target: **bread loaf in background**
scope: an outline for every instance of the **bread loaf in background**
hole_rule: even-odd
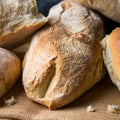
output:
[[[24,56],[30,45],[32,38],[34,35],[33,33],[32,35],[31,35],[25,39],[25,41],[18,45],[14,47],[12,47],[14,48],[10,50],[13,52],[20,58],[20,59],[22,63]]]
[[[65,0],[68,1],[74,1],[86,6],[93,9],[98,11],[107,17],[115,21],[120,23],[120,0]]]
[[[21,64],[19,58],[13,53],[12,52],[2,48],[0,48],[0,97],[2,97],[15,83],[18,79],[20,75],[21,69]]]
[[[103,46],[103,56],[105,64],[107,68],[107,69],[112,81],[118,88],[120,91],[120,28],[115,28],[117,29],[113,30],[111,34],[107,35],[106,36],[101,42],[102,48]]]
[[[20,41],[24,41],[26,37],[27,37],[33,33],[41,27],[47,22],[47,18],[45,17],[40,13],[38,11],[36,3],[36,0],[0,0],[0,47],[2,47],[10,49],[17,45],[18,45],[22,42]]]
[[[35,101],[44,105],[48,106],[49,109],[55,109],[71,102],[81,96],[82,94],[93,86],[100,80],[101,80],[104,74],[104,69],[102,55],[102,50],[99,42],[103,38],[104,34],[103,24],[101,18],[91,10],[84,7],[76,3],[72,2],[61,2],[50,10],[49,17],[48,15],[50,25],[48,25],[43,29],[38,32],[33,38],[30,46],[25,56],[23,64],[23,74],[22,78],[24,88],[27,95],[31,100]]]

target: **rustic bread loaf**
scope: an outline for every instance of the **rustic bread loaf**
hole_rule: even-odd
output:
[[[24,56],[30,45],[32,38],[34,34],[31,35],[25,39],[26,40],[17,46],[13,47],[14,48],[10,50],[15,53],[20,59],[22,62],[24,57]]]
[[[120,28],[115,28],[117,29],[113,30],[111,34],[106,36],[101,42],[101,44],[103,48],[103,56],[105,64],[107,68],[109,74],[111,78],[111,79],[113,82],[118,88],[120,91]]]
[[[73,0],[71,1],[75,1],[88,7],[94,9],[98,11],[107,17],[115,21],[120,23],[120,0]],[[68,0],[66,1],[70,1],[72,0]]]
[[[102,50],[99,42],[103,38],[104,34],[103,29],[103,24],[101,18],[91,10],[84,7],[76,3],[70,2],[62,2],[55,6],[51,9],[48,17],[51,24],[47,26],[36,34],[33,38],[30,46],[25,56],[23,64],[23,82],[24,88],[28,97],[32,100],[42,104],[48,106],[49,109],[55,109],[71,102],[76,99],[89,89],[103,77],[104,71],[102,55]]]
[[[14,85],[18,78],[20,74],[21,68],[20,61],[18,57],[13,53],[12,52],[2,48],[0,48],[0,97],[1,97]]]
[[[0,0],[0,47],[12,48],[10,47],[17,44],[22,41],[27,37],[44,25],[47,21],[47,18],[43,16],[43,15],[38,12],[36,2],[35,0]]]

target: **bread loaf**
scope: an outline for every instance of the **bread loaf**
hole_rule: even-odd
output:
[[[73,0],[71,1],[75,1],[90,8],[94,9],[98,11],[107,17],[115,21],[120,23],[120,15],[119,17],[120,13],[120,0]],[[66,1],[70,1],[72,0],[68,0]]]
[[[2,97],[15,83],[18,79],[20,74],[21,68],[20,61],[18,57],[13,53],[5,49],[1,48],[0,49],[0,97]]]
[[[31,35],[25,39],[25,41],[20,44],[19,45],[12,48],[11,51],[15,53],[20,59],[22,62],[24,57],[24,56],[30,45],[31,41],[32,38],[34,34]]]
[[[116,28],[115,31],[114,29],[110,35],[106,35],[106,36],[101,42],[101,44],[103,48],[103,56],[105,64],[107,68],[107,69],[112,81],[118,88],[120,91],[120,28]]]
[[[51,9],[48,17],[50,26],[49,24],[43,29],[38,32],[33,38],[30,46],[25,56],[23,64],[23,85],[26,93],[28,97],[32,100],[42,104],[48,106],[49,109],[55,109],[71,102],[79,97],[86,91],[89,89],[103,77],[104,71],[102,56],[101,54],[102,50],[99,42],[103,38],[104,34],[103,25],[101,18],[91,10],[84,7],[76,3],[70,2],[62,2],[55,6]]]
[[[0,0],[0,47],[3,47],[11,49],[11,47],[16,46],[16,44],[18,44],[22,41],[27,37],[44,25],[47,21],[47,18],[42,15],[42,14],[38,12],[36,2],[35,0]]]

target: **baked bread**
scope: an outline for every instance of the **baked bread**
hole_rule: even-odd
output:
[[[15,53],[20,59],[22,62],[24,57],[24,56],[30,45],[32,38],[34,34],[31,35],[25,39],[25,41],[18,45],[19,46],[13,47],[14,48],[10,50]]]
[[[120,15],[119,17],[120,13],[120,0],[73,0],[71,1],[75,1],[90,8],[94,9],[98,11],[107,17],[115,21],[120,23]],[[66,1],[70,1],[72,0],[68,0]]]
[[[21,68],[20,61],[18,57],[13,53],[12,52],[2,48],[0,48],[0,97],[2,97],[15,83],[18,79],[20,74]]]
[[[3,47],[11,49],[11,46],[16,46],[16,44],[18,44],[22,41],[27,37],[44,25],[47,21],[47,18],[42,15],[42,14],[38,12],[36,2],[35,0],[0,0],[0,47]]]
[[[115,28],[117,29],[113,30],[111,34],[106,36],[101,42],[101,44],[103,48],[103,56],[105,64],[107,68],[107,69],[112,81],[118,88],[120,91],[120,28]]]
[[[101,18],[91,10],[84,7],[76,3],[70,2],[61,2],[50,10],[49,17],[48,15],[50,25],[48,25],[43,29],[38,32],[33,38],[30,46],[25,56],[23,64],[23,85],[26,93],[28,97],[32,100],[42,104],[48,106],[49,109],[55,109],[71,102],[79,97],[86,91],[89,89],[103,77],[104,71],[103,66],[102,53],[101,55],[102,50],[99,42],[103,38],[104,34],[103,29],[103,24]]]

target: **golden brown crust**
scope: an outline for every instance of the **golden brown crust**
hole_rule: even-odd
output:
[[[23,84],[28,97],[32,100],[42,104],[48,106],[49,109],[55,109],[71,102],[76,99],[86,91],[89,89],[97,82],[102,78],[103,74],[103,63],[101,53],[102,50],[100,46],[99,41],[103,36],[103,25],[101,20],[99,16],[98,16],[93,12],[75,3],[69,3],[66,8],[66,3],[62,2],[61,8],[63,7],[63,11],[59,17],[59,19],[56,23],[47,26],[36,34],[33,38],[29,49],[24,59],[23,66]],[[73,25],[73,19],[76,20]],[[81,14],[84,12],[86,14]],[[56,6],[54,10],[55,12]],[[89,30],[88,28],[89,25]]]
[[[2,97],[15,83],[18,79],[20,74],[21,68],[20,61],[18,57],[13,53],[5,49],[1,48],[0,49],[0,60],[1,58],[0,63],[0,97]]]
[[[119,75],[120,71],[120,28],[116,28],[116,29],[112,31],[110,35],[106,36],[103,40],[101,44],[102,44],[103,48],[103,53],[104,61],[108,71],[111,78],[111,79],[116,86],[120,89],[120,73]]]
[[[34,0],[25,1],[23,4],[23,1],[14,0],[8,1],[9,0],[4,1],[4,0],[0,2],[0,6],[2,7],[0,10],[1,14],[0,19],[1,24],[0,27],[0,47],[3,47],[8,49],[12,49],[22,42],[24,42],[26,37],[30,36],[33,33],[41,27],[47,22],[47,18],[45,17],[40,13],[39,13],[37,8],[36,1]],[[6,9],[3,8],[8,8],[8,10]],[[15,4],[12,4],[13,3]]]
[[[5,48],[12,49],[19,45],[20,43],[21,45],[21,41],[22,43],[24,39],[25,41],[25,38],[32,34],[34,32],[46,23],[45,21],[41,22],[40,22],[32,24],[27,26],[23,26],[19,28],[14,31],[10,32],[0,35],[0,46],[4,47]]]
[[[112,57],[113,64],[113,68],[116,76],[120,81],[120,28],[116,28],[109,36],[109,41],[110,39],[109,44],[109,45]]]

